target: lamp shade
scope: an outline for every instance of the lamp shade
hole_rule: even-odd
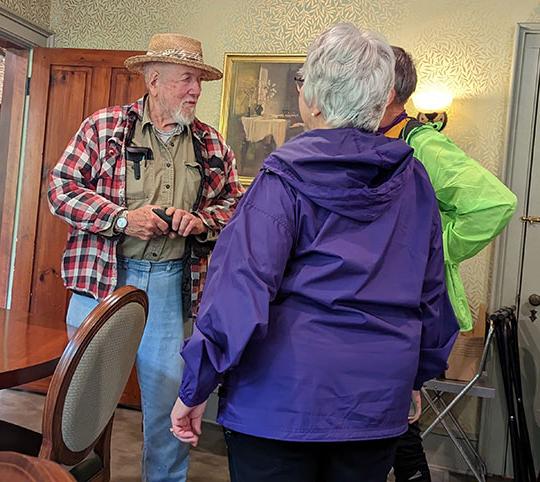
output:
[[[412,95],[413,104],[419,112],[427,113],[438,112],[444,112],[448,109],[452,102],[453,98],[452,94],[446,90],[428,90],[424,91],[420,91]]]

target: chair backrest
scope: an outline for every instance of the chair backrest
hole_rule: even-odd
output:
[[[65,465],[75,465],[82,461],[94,447],[108,426],[110,436],[110,422],[129,377],[144,330],[148,309],[148,299],[143,291],[127,285],[117,290],[105,299],[89,314],[68,344],[53,375],[44,408],[42,429],[43,439],[40,456]]]
[[[0,452],[0,480],[8,480],[11,482],[73,482],[76,480],[57,463],[51,461],[29,456],[14,452]]]

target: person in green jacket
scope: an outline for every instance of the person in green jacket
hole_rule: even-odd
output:
[[[438,201],[443,230],[443,247],[448,294],[462,331],[470,331],[473,327],[472,317],[462,280],[459,273],[459,264],[477,254],[499,234],[508,223],[516,208],[517,197],[495,176],[466,154],[449,139],[432,125],[422,124],[408,116],[405,110],[405,104],[416,88],[417,76],[413,60],[405,50],[394,46],[395,64],[394,100],[388,105],[379,130],[388,137],[404,139],[414,150],[414,156],[424,165],[432,183]],[[422,443],[418,422],[421,412],[421,398],[419,392],[412,392],[417,411],[410,420],[409,431],[400,437],[394,465],[395,482],[430,482],[431,478]]]

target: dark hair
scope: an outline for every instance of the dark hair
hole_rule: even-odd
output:
[[[395,58],[395,83],[396,101],[403,104],[406,102],[416,89],[417,79],[416,69],[412,58],[410,54],[400,47],[392,46]]]

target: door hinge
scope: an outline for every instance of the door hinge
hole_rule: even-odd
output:
[[[540,223],[540,216],[524,216],[520,217],[521,221],[524,222],[532,224],[536,223]]]
[[[30,92],[30,89],[31,77],[27,77],[26,82],[25,91],[25,95],[28,96],[29,96]]]

